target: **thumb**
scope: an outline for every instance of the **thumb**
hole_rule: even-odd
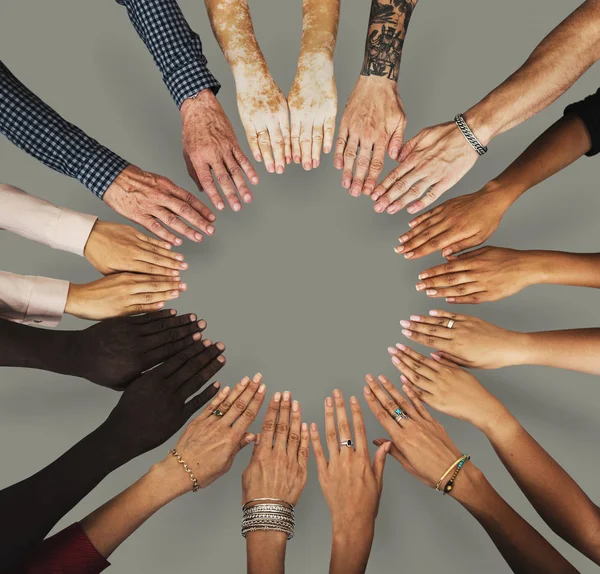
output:
[[[379,438],[372,441],[374,445],[380,447],[386,443],[390,445],[389,449],[386,453],[388,453],[397,460],[401,462],[402,455],[397,447],[393,443],[393,442],[388,439]]]
[[[403,146],[404,125],[402,125],[397,128],[393,134],[388,147],[388,151],[390,158],[394,160],[398,160],[401,151]]]
[[[390,451],[392,444],[390,441],[386,441],[379,447],[374,457],[373,465],[373,469],[375,477],[380,488],[381,489],[383,481],[383,476],[387,455]]]
[[[236,454],[248,445],[254,442],[253,455],[256,450],[259,441],[258,436],[251,433],[245,433],[238,443],[236,451]]]

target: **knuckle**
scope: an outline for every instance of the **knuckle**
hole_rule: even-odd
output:
[[[233,403],[232,407],[236,410],[241,413],[242,412],[246,409],[246,405],[244,401],[238,399]]]
[[[456,286],[456,288],[457,292],[461,294],[465,294],[466,292],[466,286],[463,284]]]
[[[299,449],[299,456],[306,459],[309,457],[309,449],[305,446],[301,446]]]
[[[291,443],[296,443],[300,442],[300,436],[298,433],[294,432],[290,432],[288,438],[288,442]]]
[[[253,408],[249,407],[244,410],[243,415],[244,417],[250,421],[254,420],[257,414],[255,410]]]
[[[357,165],[362,168],[366,169],[369,167],[370,163],[369,159],[365,157],[359,157],[357,161]]]
[[[425,337],[425,341],[427,345],[428,346],[432,347],[434,346],[436,341],[435,338],[429,335]]]
[[[276,432],[279,434],[287,434],[289,431],[289,424],[284,422],[278,422],[276,426]]]
[[[455,269],[455,267],[453,263],[447,263],[442,266],[442,269],[445,274],[453,272]]]
[[[217,180],[220,185],[221,183],[221,185],[225,183],[229,180],[229,176],[226,174],[222,173],[217,176]]]
[[[331,442],[336,442],[337,440],[337,434],[335,430],[329,430],[328,432],[327,430],[326,436],[327,440]]]
[[[388,422],[389,415],[385,412],[385,411],[382,410],[378,411],[376,417],[379,423],[384,424]]]
[[[269,432],[273,432],[275,429],[276,425],[274,420],[265,420],[262,427],[264,431]]]

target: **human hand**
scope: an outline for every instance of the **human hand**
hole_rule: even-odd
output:
[[[143,227],[165,241],[175,245],[182,245],[182,240],[166,228],[169,228],[197,243],[204,238],[193,226],[201,230],[208,235],[213,235],[215,215],[193,195],[177,186],[167,178],[144,171],[130,164],[117,177],[104,193],[103,200],[113,210]]]
[[[334,533],[350,530],[361,530],[366,538],[373,532],[383,485],[383,474],[385,461],[389,446],[383,445],[376,453],[371,463],[362,412],[356,397],[351,397],[350,404],[354,433],[354,446],[340,446],[340,442],[351,439],[351,432],[343,397],[337,388],[334,392],[334,399],[327,397],[325,404],[325,432],[330,461],[327,461],[320,439],[316,423],[312,423],[310,433],[318,471],[319,481],[331,513]],[[334,412],[334,400],[337,419],[337,431]]]
[[[398,238],[401,244],[395,248],[396,253],[402,253],[406,259],[422,257],[439,250],[444,258],[484,243],[496,230],[510,203],[499,193],[493,193],[482,190],[475,193],[456,197],[449,200],[409,222],[410,231]]]
[[[225,204],[217,187],[217,182],[230,207],[235,211],[240,211],[243,206],[237,194],[246,204],[252,201],[253,197],[246,183],[245,177],[254,185],[258,184],[259,178],[254,168],[240,147],[232,126],[216,97],[210,89],[204,89],[196,97],[185,100],[181,107],[183,153],[189,175],[195,182],[199,190],[206,192],[213,205],[219,210],[224,210]]]
[[[309,170],[320,165],[321,147],[326,155],[332,150],[337,110],[337,91],[332,60],[324,55],[315,54],[299,61],[298,70],[288,98],[291,121],[291,135],[292,153],[294,164],[302,163],[304,169]]]
[[[417,291],[425,291],[428,296],[434,298],[445,298],[448,303],[463,304],[474,304],[495,301],[508,297],[537,282],[533,264],[535,259],[531,252],[488,246],[456,256],[449,256],[447,263],[427,269],[419,275],[420,282],[416,286]]]
[[[219,384],[215,383],[194,396],[225,364],[225,358],[222,354],[226,347],[221,343],[214,344],[209,340],[196,342],[155,368],[145,373],[129,385],[108,417],[103,426],[114,438],[115,444],[119,444],[132,456],[138,456],[162,444],[176,432],[191,416],[217,393]]]
[[[187,285],[180,282],[179,277],[170,277],[129,273],[120,273],[107,276],[87,284],[70,284],[65,308],[65,312],[83,319],[100,320],[121,316],[144,313],[158,310],[164,307],[164,302],[179,297],[180,290],[187,290]]]
[[[269,74],[265,74],[252,78],[252,82],[238,83],[237,98],[238,108],[241,120],[244,126],[249,145],[256,161],[263,161],[268,172],[282,174],[285,170],[285,165],[291,163],[292,151],[290,136],[288,102],[278,86]]]
[[[80,331],[68,331],[68,341],[66,350],[68,355],[69,374],[82,377],[94,383],[116,390],[124,390],[129,383],[144,372],[161,363],[202,338],[201,332],[206,328],[206,322],[202,320],[198,321],[195,314],[177,315],[175,310],[163,310],[134,317],[123,317],[104,320]]]
[[[443,413],[468,422],[479,428],[481,428],[498,420],[506,413],[506,409],[499,400],[480,384],[473,375],[449,361],[441,358],[435,360],[427,358],[408,347],[399,344],[396,348],[387,348],[392,357],[392,361],[401,374],[400,378],[403,383],[411,388],[423,402]]]
[[[410,473],[430,488],[435,488],[442,475],[461,454],[448,435],[442,425],[433,418],[410,387],[404,384],[403,389],[411,401],[406,399],[386,377],[379,376],[377,382],[371,374],[366,376],[367,385],[364,389],[364,395],[371,410],[388,433],[391,439],[390,454]],[[408,418],[396,422],[395,418],[397,409],[403,411]],[[375,439],[374,444],[380,447],[390,441],[385,439]]]
[[[403,320],[399,322],[403,328],[402,334],[416,342],[437,349],[438,353],[431,353],[434,358],[443,357],[458,365],[471,368],[493,369],[525,363],[528,345],[525,334],[500,328],[478,318],[439,310],[434,310],[430,312],[431,317],[412,315],[409,321]],[[452,328],[447,328],[452,319]]]
[[[371,197],[375,202],[374,208],[376,212],[396,213],[408,205],[407,212],[413,214],[427,207],[453,186],[472,168],[479,156],[463,136],[454,121],[423,129],[413,138],[405,143],[398,159],[399,164],[376,188]]]
[[[337,169],[343,169],[342,178],[343,187],[349,189],[352,196],[358,197],[362,193],[370,196],[376,187],[378,178],[383,169],[386,151],[392,159],[397,159],[402,147],[406,118],[396,82],[380,77],[361,75],[346,105],[341,121],[335,151],[334,164]]]
[[[273,396],[264,419],[261,432],[257,437],[251,459],[242,476],[242,503],[246,503],[259,498],[272,498],[282,500],[294,506],[296,505],[307,481],[309,432],[307,424],[302,423],[300,404],[296,401],[291,402],[291,394],[287,391],[282,394],[278,392]]]
[[[84,249],[84,257],[99,271],[105,275],[111,274],[121,271],[129,271],[157,275],[180,276],[180,270],[188,269],[188,264],[183,262],[183,255],[171,252],[171,244],[151,238],[126,225],[112,223],[96,220]]]
[[[228,386],[219,391],[212,401],[186,428],[175,446],[176,450],[194,473],[200,488],[204,488],[229,471],[238,452],[248,444],[255,440],[255,435],[246,432],[257,416],[265,397],[265,388],[260,374],[256,374],[251,381],[247,376],[239,382],[232,391]],[[187,474],[180,469],[171,455],[162,462],[172,467],[173,479],[178,481],[183,492],[192,491],[192,484]],[[217,409],[224,414],[220,416],[213,414]]]

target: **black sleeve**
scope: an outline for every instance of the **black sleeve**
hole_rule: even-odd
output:
[[[592,144],[591,149],[585,154],[590,157],[600,153],[600,88],[596,93],[585,98],[584,100],[571,104],[564,109],[564,114],[575,114],[579,116],[585,125],[590,137]]]

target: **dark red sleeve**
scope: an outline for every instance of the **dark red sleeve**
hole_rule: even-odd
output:
[[[94,547],[84,532],[79,523],[75,524],[44,540],[31,555],[13,574],[98,574],[111,565]]]

